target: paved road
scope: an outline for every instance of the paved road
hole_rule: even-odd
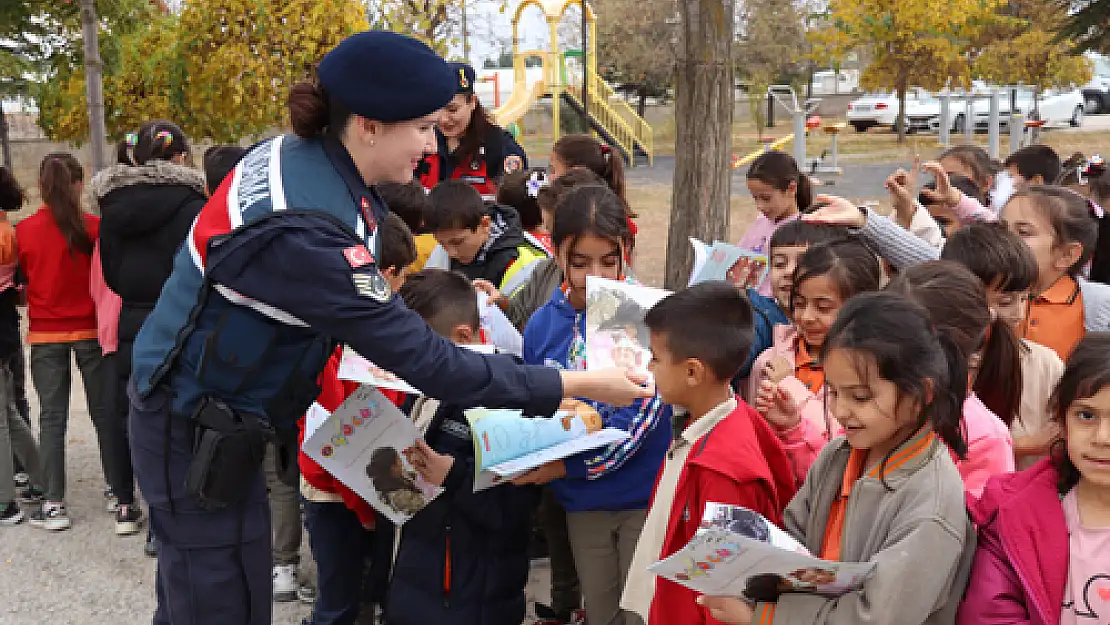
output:
[[[816,178],[827,185],[819,191],[854,198],[869,198],[886,197],[886,192],[882,183],[895,168],[908,166],[912,163],[892,161],[877,163],[864,163],[854,162],[849,158],[842,158],[843,175],[837,176],[816,175]],[[642,167],[627,170],[627,179],[631,185],[671,185],[675,166],[675,156],[658,156],[652,168]],[[1067,133],[1101,131],[1110,131],[1110,115],[1086,116],[1082,128],[1059,128],[1049,131]],[[740,169],[733,173],[732,195],[746,195],[746,188],[744,184],[746,169]],[[1000,139],[1004,143],[1009,140],[1004,134]]]

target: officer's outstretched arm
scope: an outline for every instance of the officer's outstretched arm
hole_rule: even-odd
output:
[[[427,394],[460,405],[519,408],[534,416],[554,413],[564,392],[559,372],[550,368],[523,365],[508,356],[484,356],[454,345],[431,330],[418,315],[405,307],[399,298],[392,295],[371,258],[354,234],[332,217],[316,212],[291,211],[268,217],[222,241],[215,243],[208,252],[208,276],[216,283],[292,315],[322,333],[347,344],[378,365],[397,374]]]

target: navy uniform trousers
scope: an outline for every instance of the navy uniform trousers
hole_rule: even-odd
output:
[[[214,512],[200,508],[185,492],[185,476],[192,457],[192,429],[186,416],[170,414],[169,392],[158,388],[145,399],[138,397],[133,388],[129,388],[131,448],[139,486],[149,506],[149,522],[159,545],[156,587],[158,606],[152,623],[159,625],[270,625],[272,616],[271,568],[272,564],[270,517],[264,474],[261,465],[251,479],[250,494],[243,505]]]

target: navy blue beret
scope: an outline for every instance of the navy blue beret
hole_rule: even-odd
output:
[[[456,93],[470,94],[474,93],[474,85],[476,78],[476,73],[473,67],[467,63],[457,62],[448,63],[454,75],[456,83]]]
[[[329,97],[336,99],[353,113],[366,118],[387,122],[417,119],[444,107],[456,93],[458,80],[448,63],[422,42],[408,36],[386,31],[366,31],[349,36],[324,56],[317,68],[319,82]]]

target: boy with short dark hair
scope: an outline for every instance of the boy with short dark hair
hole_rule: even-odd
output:
[[[203,156],[203,167],[205,175],[205,192],[209,197],[214,192],[233,169],[245,153],[246,149],[233,145],[218,145],[207,148]]]
[[[531,513],[539,499],[539,489],[506,483],[474,493],[475,459],[470,427],[464,413],[468,406],[448,405],[423,397],[412,409],[412,417],[424,434],[409,459],[426,481],[445,487],[445,491],[404,524],[396,554],[388,596],[386,622],[395,625],[424,625],[428,623],[451,623],[455,625],[519,625],[525,617]],[[479,317],[476,294],[464,275],[430,268],[411,276],[399,292],[408,307],[420,314],[436,332],[460,345],[479,344]]]
[[[1055,184],[1061,173],[1062,168],[1060,157],[1051,147],[1039,144],[1023,147],[1009,155],[1003,163],[1005,169],[1019,186],[1038,184]]]
[[[788,457],[777,437],[760,415],[733,393],[730,383],[747,357],[752,343],[752,310],[744,294],[727,282],[704,282],[663,299],[648,312],[644,321],[651,334],[652,367],[658,391],[664,402],[687,409],[685,422],[676,417],[676,435],[657,479],[650,508],[627,581],[621,607],[643,615],[649,625],[692,625],[713,622],[707,611],[696,603],[697,593],[663,578],[657,579],[645,570],[649,565],[678,551],[695,535],[708,502],[742,506],[758,513],[777,524],[796,489]]]
[[[409,274],[422,270],[437,243],[433,235],[424,229],[424,218],[429,206],[429,200],[427,192],[419,182],[413,181],[409,183],[400,183],[388,182],[379,184],[375,187],[391,212],[397,215],[405,224],[413,234],[416,250],[416,259],[408,268]]]
[[[433,234],[450,262],[444,265],[441,259],[428,263],[438,267],[459,271],[471,279],[483,279],[493,283],[504,296],[510,297],[528,280],[536,262],[548,257],[545,252],[530,244],[524,236],[519,216],[513,208],[497,204],[486,206],[477,190],[472,186],[460,180],[447,180],[438,184],[430,193],[430,205],[424,220],[424,228]]]
[[[380,224],[378,233],[379,245],[379,257],[378,262],[382,274],[390,284],[391,289],[395,294],[404,283],[410,266],[417,259],[417,251],[413,235],[406,223],[397,214],[390,212]]]

